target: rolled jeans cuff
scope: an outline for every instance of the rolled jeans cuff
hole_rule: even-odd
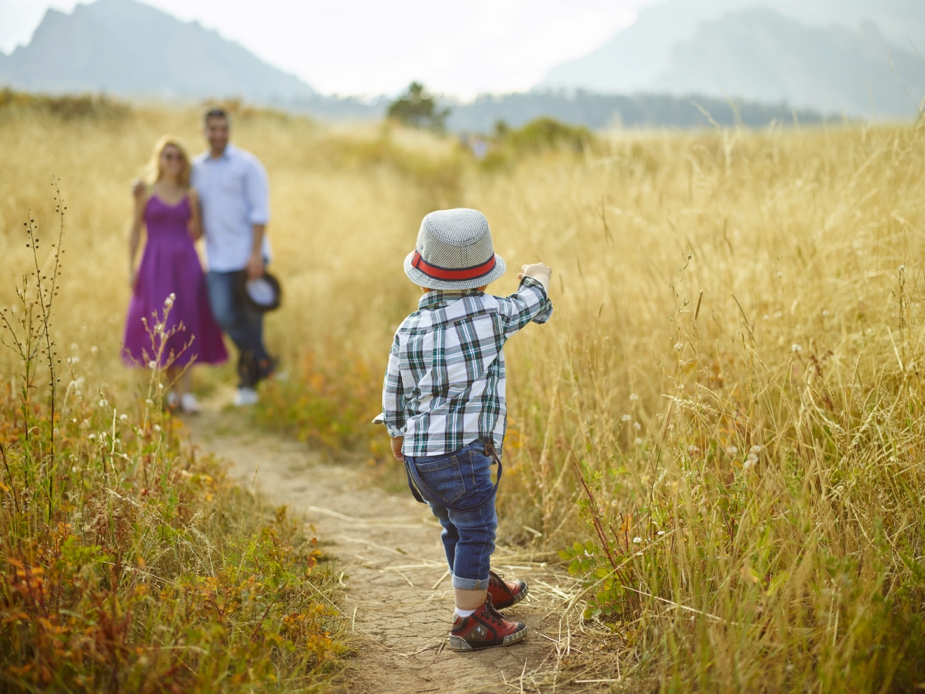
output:
[[[464,578],[453,574],[452,579],[452,584],[454,588],[466,590],[487,590],[489,585],[489,577],[482,579],[472,579]]]

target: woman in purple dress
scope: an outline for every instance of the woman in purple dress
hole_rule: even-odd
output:
[[[193,242],[201,236],[199,202],[196,193],[190,186],[190,159],[180,138],[165,136],[157,143],[149,168],[149,185],[137,190],[134,216],[129,245],[129,272],[133,294],[129,307],[124,337],[123,358],[127,364],[150,368],[155,365],[166,369],[169,386],[167,404],[189,412],[199,411],[199,405],[190,388],[192,363],[218,364],[228,359],[221,330],[211,314],[205,279]],[[143,225],[147,238],[140,265],[134,268]]]

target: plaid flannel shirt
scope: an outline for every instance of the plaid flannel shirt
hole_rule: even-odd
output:
[[[382,419],[392,437],[404,436],[402,453],[409,456],[430,456],[453,452],[480,438],[491,438],[500,457],[506,428],[505,365],[502,347],[507,339],[531,322],[544,323],[549,319],[553,307],[542,284],[534,278],[524,277],[517,292],[508,297],[498,297],[473,290],[455,291],[430,291],[419,300],[419,309],[403,321],[394,338],[384,382]]]

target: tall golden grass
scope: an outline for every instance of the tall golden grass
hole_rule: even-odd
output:
[[[23,263],[4,265],[12,302],[0,308],[0,341],[4,354],[0,403],[0,691],[162,692],[253,691],[255,687],[318,689],[330,683],[344,647],[340,614],[329,606],[333,577],[327,569],[313,572],[321,555],[316,539],[305,537],[303,524],[234,484],[221,464],[210,456],[200,456],[181,441],[182,422],[163,411],[164,372],[153,362],[135,401],[124,389],[101,383],[80,361],[78,344],[68,348],[65,336],[84,332],[68,311],[55,313],[62,299],[58,282],[65,210],[56,183],[48,194],[56,210],[40,222],[25,212],[23,225],[6,231],[28,250]],[[172,302],[167,300],[152,332],[152,352],[161,355],[170,333],[162,327]],[[88,353],[99,357],[100,375],[113,369],[113,358],[93,346]],[[114,393],[113,402],[95,395],[94,390]]]
[[[276,272],[285,282],[286,306],[269,320],[269,342],[293,371],[308,353],[313,363],[358,364],[378,375],[397,323],[415,307],[417,291],[400,272],[423,213],[459,204],[483,210],[492,226],[497,251],[514,267],[540,259],[553,267],[554,318],[546,327],[531,326],[508,344],[510,417],[500,508],[504,540],[562,552],[587,587],[569,607],[584,610],[584,629],[604,646],[593,661],[612,686],[668,691],[905,691],[925,681],[925,622],[923,396],[922,236],[925,226],[925,123],[904,127],[621,134],[580,153],[547,150],[486,172],[449,141],[384,126],[332,129],[274,114],[242,113],[234,123],[234,140],[260,157],[270,173]],[[158,136],[170,130],[197,142],[198,113],[148,109],[114,123],[36,115],[9,117],[0,128],[6,164],[0,171],[0,254],[9,268],[26,250],[18,229],[27,210],[49,219],[51,177],[59,177],[69,210],[59,327],[61,345],[73,343],[95,388],[124,390],[133,382],[117,358],[128,289],[124,267],[131,200],[128,187]],[[507,294],[517,286],[513,271],[490,291]],[[308,380],[302,391],[342,392]]]

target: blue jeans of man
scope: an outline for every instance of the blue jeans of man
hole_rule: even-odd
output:
[[[206,274],[208,293],[213,314],[220,327],[231,339],[239,351],[239,387],[254,387],[258,381],[269,373],[272,362],[263,343],[263,314],[246,303],[238,294],[235,288],[235,277],[238,272],[210,272]]]
[[[488,589],[490,558],[494,550],[494,542],[498,519],[495,510],[496,484],[492,484],[491,471],[493,460],[482,441],[476,441],[459,450],[448,454],[436,456],[404,457],[409,484],[417,500],[427,502],[443,528],[441,537],[452,578],[454,588],[473,590]],[[501,468],[499,463],[498,476],[500,480]]]

